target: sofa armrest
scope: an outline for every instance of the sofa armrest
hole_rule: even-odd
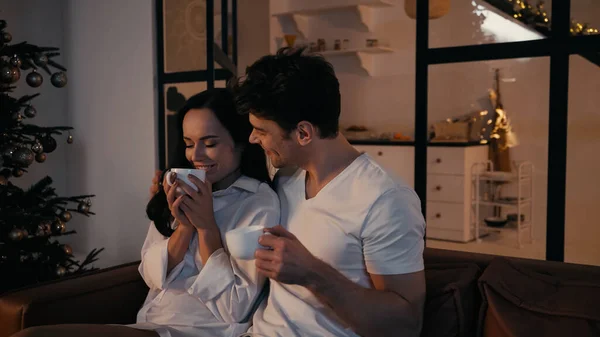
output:
[[[137,312],[142,305],[148,292],[148,288],[139,274],[138,269],[139,261],[106,269],[75,277],[34,286],[0,295],[0,337],[9,336],[21,330],[31,326],[74,323],[101,324],[128,324],[135,323]]]

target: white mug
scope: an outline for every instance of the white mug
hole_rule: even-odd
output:
[[[176,173],[176,178],[184,182],[197,192],[198,190],[197,186],[188,178],[188,175],[192,175],[204,182],[206,175],[206,170],[197,169],[177,168],[173,168],[166,172],[166,180],[168,185],[171,186],[175,183],[175,180],[171,178],[171,172]],[[183,194],[184,192],[179,186],[177,192]]]
[[[226,232],[226,240],[230,255],[235,258],[243,260],[253,260],[256,249],[262,249],[266,248],[259,244],[258,241],[263,232],[264,226],[257,225],[251,226],[234,229]]]

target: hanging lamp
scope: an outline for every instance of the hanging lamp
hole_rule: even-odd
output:
[[[429,0],[429,19],[436,19],[441,17],[445,15],[449,12],[450,8],[450,0]],[[425,1],[423,0],[404,0],[404,6],[406,14],[412,19],[416,19],[416,9],[417,1]]]

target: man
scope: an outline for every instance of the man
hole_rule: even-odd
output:
[[[275,186],[281,202],[281,226],[264,230],[273,235],[263,235],[259,242],[270,250],[257,250],[255,254],[258,270],[271,279],[269,296],[254,314],[252,332],[267,336],[419,336],[426,293],[423,267],[424,227],[419,198],[405,183],[393,177],[367,155],[357,152],[338,131],[341,102],[339,84],[332,66],[321,57],[304,55],[301,50],[282,49],[275,55],[265,56],[248,68],[244,79],[234,85],[239,110],[247,113],[254,128],[249,141],[263,146],[272,165],[281,169],[275,179]]]

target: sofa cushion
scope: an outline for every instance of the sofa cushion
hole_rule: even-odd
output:
[[[597,274],[585,274],[574,280],[573,273],[567,275],[543,273],[536,272],[503,258],[496,258],[487,268],[480,279],[479,285],[483,300],[480,316],[480,336],[498,337],[561,336],[600,336],[600,279]]]
[[[477,285],[477,279],[480,274],[480,269],[477,265],[469,263],[451,264],[426,264],[425,269],[427,292],[427,298],[425,307],[423,327],[421,337],[451,337],[472,336],[475,332],[476,324],[478,296]]]

